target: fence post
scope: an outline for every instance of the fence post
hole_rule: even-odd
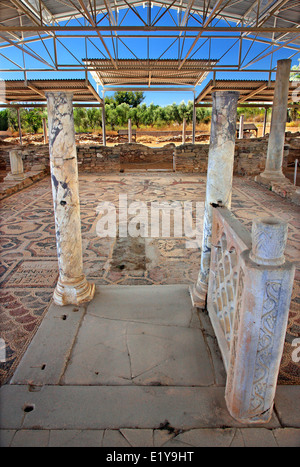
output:
[[[243,251],[239,259],[239,273],[237,281],[236,300],[233,333],[231,338],[230,355],[225,396],[228,409],[232,416],[243,423],[257,423],[268,422],[271,418],[279,370],[283,349],[287,325],[295,268],[295,264],[285,261],[284,253],[287,239],[287,224],[275,218],[262,218],[254,221],[252,227],[252,249]]]

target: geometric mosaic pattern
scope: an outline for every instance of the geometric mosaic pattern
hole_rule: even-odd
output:
[[[197,279],[200,262],[200,251],[196,248],[186,248],[185,238],[149,238],[136,240],[129,237],[125,239],[99,238],[96,232],[98,214],[96,209],[100,201],[118,202],[119,193],[127,193],[128,203],[135,201],[204,201],[206,178],[197,174],[161,173],[141,173],[99,174],[80,174],[79,179],[84,271],[88,279],[96,284],[151,285],[184,283],[191,284]],[[58,276],[52,197],[50,178],[48,177],[1,201],[0,222],[0,250],[1,254],[0,269],[0,337],[6,342],[6,362],[0,362],[0,384],[6,382],[11,376],[37,329],[48,308]],[[300,229],[299,208],[246,178],[234,178],[232,202],[232,211],[247,228],[251,228],[252,219],[259,216],[275,215],[289,222],[288,242],[286,252],[287,259],[294,261],[299,257]],[[299,365],[291,360],[293,338],[300,337],[300,264],[298,264],[291,305],[288,328],[279,378],[279,384],[300,384]]]

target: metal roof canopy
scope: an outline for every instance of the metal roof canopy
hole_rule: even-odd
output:
[[[251,80],[215,80],[211,79],[206,86],[195,99],[195,105],[200,107],[212,103],[212,93],[215,91],[238,91],[240,94],[238,102],[238,107],[245,107],[254,105],[262,107],[268,107],[272,106],[274,93],[275,81]],[[298,81],[290,81],[288,103],[294,102],[293,101],[292,95],[299,83]],[[292,104],[290,105],[294,106],[297,104]]]
[[[9,105],[24,102],[30,103],[33,102],[41,103],[47,101],[45,92],[68,91],[73,93],[73,102],[81,102],[88,103],[93,102],[98,102],[98,106],[103,106],[103,101],[91,84],[90,82],[83,79],[68,80],[64,79],[54,80],[48,79],[42,80],[41,79],[28,81],[20,80],[4,80],[4,86],[1,86],[0,101]]]
[[[117,85],[138,86],[164,85],[195,86],[199,85],[205,78],[212,67],[219,60],[195,60],[186,60],[182,68],[178,71],[178,60],[170,59],[160,59],[162,60],[146,59],[142,60],[124,59],[118,60],[118,69],[115,68],[110,60],[89,58],[91,59],[83,59],[83,62],[90,66],[90,70],[95,69],[91,73],[96,82],[102,86],[113,86]]]
[[[212,71],[253,72],[276,71],[276,64],[272,62],[273,54],[283,48],[292,58],[300,52],[300,0],[159,0],[153,1],[126,0],[6,0],[0,3],[0,54],[10,62],[10,68],[3,68],[2,72],[23,72],[25,76],[28,71],[83,71],[87,74],[90,69],[88,65],[78,58],[72,44],[67,42],[72,38],[78,38],[85,42],[86,58],[91,55],[88,49],[98,50],[99,56],[111,61],[113,67],[118,70],[120,59],[118,46],[123,44],[132,56],[139,60],[140,51],[135,51],[135,45],[140,44],[140,40],[146,40],[144,54],[149,59],[150,41],[152,54],[155,47],[151,41],[159,39],[164,45],[163,51],[158,58],[159,61],[173,45],[177,51],[173,51],[178,61],[177,70],[182,70],[187,60],[193,58],[204,45],[208,46],[207,60],[211,59],[210,53],[215,43],[220,56],[216,58],[220,61],[212,67]],[[255,70],[249,67],[267,56],[271,57],[269,65],[265,65],[266,69]],[[11,59],[8,52],[12,45],[22,52],[18,64]],[[247,54],[254,43],[261,43],[263,48],[255,57]],[[229,65],[223,58],[236,44],[234,57]],[[219,50],[216,40],[226,41],[227,51]],[[37,40],[43,45],[42,50],[34,51],[34,44]],[[35,59],[40,65],[28,65],[27,56]],[[134,44],[126,42],[130,37],[137,40]],[[70,54],[65,61],[62,51]],[[157,7],[154,13],[151,6]],[[123,9],[127,10],[125,14],[121,13]],[[72,54],[73,63],[69,63]],[[131,74],[135,78],[135,69]]]

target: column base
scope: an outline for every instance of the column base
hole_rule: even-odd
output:
[[[91,301],[93,299],[95,292],[95,284],[88,283],[84,275],[79,278],[66,282],[65,280],[64,282],[59,278],[57,285],[54,292],[53,297],[54,303],[60,306],[71,305],[80,305],[87,302]]]
[[[193,285],[189,287],[189,291],[193,307],[201,308],[203,309],[206,308],[207,288],[208,287],[203,284],[202,283],[200,289],[197,284],[193,284]]]
[[[11,181],[21,181],[25,179],[26,178],[24,173],[16,174],[12,174],[13,173],[9,172],[4,179],[4,180]]]
[[[289,181],[285,176],[283,173],[278,172],[264,172],[255,177],[255,182],[256,181],[267,186],[271,186],[273,182],[281,183],[284,182]]]

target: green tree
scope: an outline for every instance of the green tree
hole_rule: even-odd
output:
[[[24,117],[25,125],[29,131],[32,131],[33,133],[37,133],[39,129],[40,129],[42,125],[43,111],[41,108],[33,108],[25,113]]]
[[[300,59],[298,59],[299,64],[292,67],[293,72],[290,73],[290,80],[295,81],[300,81]]]
[[[79,107],[75,107],[73,111],[73,115],[74,119],[75,128],[77,131],[81,131],[82,126],[82,122],[87,118],[87,111],[85,108]]]
[[[143,106],[139,105],[137,107],[133,107],[129,109],[129,117],[131,120],[133,125],[135,125],[138,129],[140,126],[143,122],[143,117],[145,112],[145,108]]]
[[[114,95],[114,100],[116,103],[116,105],[121,105],[119,104],[125,103],[129,105],[131,107],[137,107],[145,98],[144,93],[140,91],[134,91],[136,92],[130,91],[116,91]]]
[[[117,105],[115,109],[117,114],[117,123],[122,126],[128,125],[127,124],[129,116],[129,112],[130,108],[129,104],[128,104],[124,102],[119,105]]]
[[[0,111],[0,131],[5,131],[7,130],[9,125],[8,120],[8,113],[7,109],[3,109],[5,110]]]
[[[115,130],[115,126],[117,125],[118,119],[118,114],[117,112],[114,104],[106,104],[105,106],[106,120],[107,124],[109,124],[110,125],[112,130]]]
[[[87,109],[87,117],[89,124],[89,125],[95,132],[96,127],[101,127],[102,125],[102,117],[101,112],[99,108],[91,108]]]

